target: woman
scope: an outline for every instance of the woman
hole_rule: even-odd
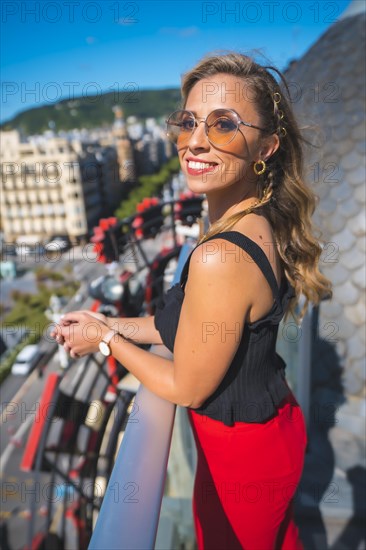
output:
[[[302,548],[292,516],[292,501],[302,473],[306,441],[306,430],[303,415],[285,380],[283,360],[275,353],[278,324],[286,312],[293,309],[300,294],[317,304],[330,288],[329,281],[317,270],[321,248],[313,236],[310,218],[314,208],[314,197],[302,180],[301,136],[289,103],[270,71],[278,72],[272,67],[262,67],[245,55],[232,53],[205,58],[182,79],[183,109],[172,114],[167,121],[168,136],[176,143],[182,170],[191,191],[207,195],[210,228],[187,260],[180,282],[168,292],[154,317],[131,319],[127,325],[123,319],[93,318],[89,312],[67,313],[57,336],[71,356],[80,356],[100,350],[107,356],[109,352],[154,393],[174,403],[186,407],[197,446],[198,458],[193,501],[194,520],[199,549],[233,549],[258,550]],[[165,343],[174,353],[172,362],[135,347],[134,343]]]

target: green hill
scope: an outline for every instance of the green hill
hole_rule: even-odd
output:
[[[1,124],[0,129],[5,130],[17,129],[27,135],[40,133],[51,128],[57,131],[62,130],[69,130],[75,128],[94,128],[112,124],[114,117],[113,107],[118,105],[123,109],[125,117],[132,115],[142,118],[153,117],[157,118],[164,117],[180,107],[180,92],[178,88],[172,89],[148,90],[134,90],[122,92],[110,92],[94,96],[88,96],[62,100],[56,103],[29,109],[20,113],[14,117]]]

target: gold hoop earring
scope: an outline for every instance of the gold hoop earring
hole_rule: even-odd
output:
[[[253,169],[256,175],[258,175],[258,176],[262,174],[266,171],[266,164],[264,160],[260,159],[254,163]],[[261,166],[261,168],[259,170],[257,166],[259,163]]]

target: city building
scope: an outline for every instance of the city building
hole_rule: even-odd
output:
[[[161,166],[164,163],[176,153],[173,150],[173,145],[167,140],[164,128],[153,118],[148,118],[145,122],[145,127],[142,134],[134,143],[135,163],[138,175],[155,173]],[[134,124],[132,128],[133,133],[137,133],[136,130],[138,128]]]
[[[48,131],[42,135],[22,138],[16,130],[0,133],[2,151],[0,156],[2,201],[1,206],[1,225],[6,242],[30,245],[47,240],[54,235],[66,235],[74,242],[81,242],[86,239],[100,218],[113,214],[136,181],[139,175],[156,173],[163,163],[174,155],[173,145],[166,138],[164,129],[157,119],[149,118],[144,122],[132,116],[125,123],[123,110],[118,105],[113,108],[115,119],[112,127],[98,128],[89,130],[79,129],[58,132]]]
[[[124,115],[122,110],[120,107],[116,106],[114,110],[115,114],[115,120],[112,131],[115,141],[115,146],[117,151],[119,167],[119,178],[122,183],[131,182],[135,182],[136,180],[135,164],[134,159],[133,148],[127,132],[126,126],[124,120]]]
[[[1,207],[2,230],[6,241],[30,244],[43,241],[55,234],[68,235],[72,241],[81,241],[87,237],[93,226],[97,224],[100,217],[112,213],[121,200],[121,189],[117,154],[114,147],[51,135],[45,135],[22,140],[18,131],[0,132],[2,149],[1,156],[1,178],[0,188],[2,196]]]

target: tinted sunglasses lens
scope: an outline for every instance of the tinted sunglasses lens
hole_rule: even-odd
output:
[[[216,145],[224,145],[230,143],[234,138],[238,130],[238,123],[235,119],[233,114],[227,111],[223,110],[216,110],[211,113],[207,119],[208,135],[209,140]]]
[[[181,110],[183,111],[175,111],[167,120],[167,136],[175,143],[187,140],[189,139],[195,126],[195,122],[194,118],[190,112]]]

